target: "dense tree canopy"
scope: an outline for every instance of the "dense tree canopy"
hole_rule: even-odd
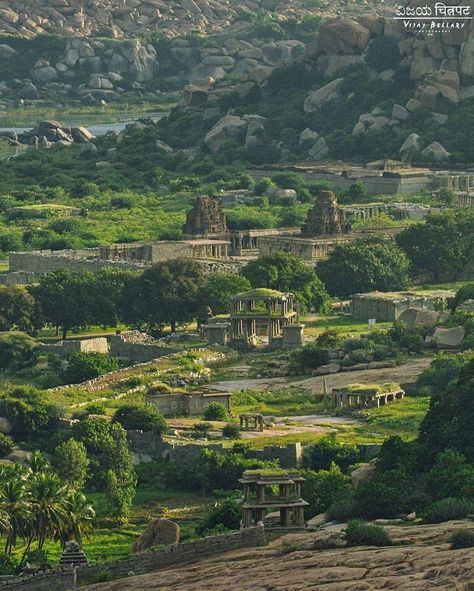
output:
[[[240,292],[248,291],[251,287],[251,284],[247,278],[237,273],[216,273],[209,276],[199,293],[199,297],[201,305],[210,307],[214,314],[222,314],[229,313],[231,300],[232,296]]]
[[[391,242],[380,238],[372,237],[348,244],[337,246],[325,261],[321,261],[317,267],[317,272],[331,295],[346,297],[356,293],[375,291],[394,291],[406,288],[408,284],[409,261],[401,249]]]
[[[462,211],[448,210],[428,215],[425,223],[420,223],[409,227],[397,236],[397,243],[407,254],[413,266],[415,272],[422,273],[427,272],[432,274],[434,280],[453,279],[460,277],[474,270],[474,213],[467,209]]]
[[[182,258],[159,263],[147,270],[141,275],[132,279],[126,284],[122,294],[121,303],[122,316],[125,321],[136,326],[161,331],[165,324],[170,324],[172,332],[175,332],[177,324],[191,322],[196,315],[198,307],[198,294],[204,283],[204,278],[202,267],[193,260]]]
[[[249,262],[241,272],[250,282],[252,286],[256,288],[261,287],[275,289],[284,292],[290,292],[294,293],[302,307],[306,309],[313,308],[317,311],[324,312],[328,310],[329,298],[323,284],[314,270],[306,265],[301,257],[283,252],[277,252],[270,255],[260,256],[257,260]]]
[[[0,331],[8,331],[14,329],[25,332],[29,332],[42,327],[42,320],[41,315],[35,300],[31,294],[23,287],[15,286],[0,286]]]

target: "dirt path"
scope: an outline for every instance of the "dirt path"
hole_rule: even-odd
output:
[[[324,376],[317,376],[290,382],[286,377],[268,378],[235,378],[230,380],[218,382],[204,387],[206,389],[219,392],[230,393],[243,390],[258,390],[262,391],[279,389],[290,384],[307,389],[315,393],[323,393],[325,380],[329,390],[333,388],[339,388],[351,383],[381,383],[393,381],[403,384],[414,383],[421,372],[430,365],[432,358],[423,358],[408,362],[402,365],[390,368],[345,372]]]

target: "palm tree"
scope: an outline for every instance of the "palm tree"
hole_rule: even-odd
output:
[[[68,520],[67,507],[67,489],[56,474],[50,472],[46,473],[41,472],[33,475],[31,485],[33,525],[34,535],[38,542],[38,550],[42,549],[47,538],[57,538],[60,534]]]
[[[39,451],[34,451],[29,458],[25,461],[25,465],[29,470],[33,474],[37,474],[41,472],[48,472],[52,469],[45,456]]]
[[[27,537],[30,524],[31,511],[30,510],[31,505],[28,491],[24,479],[17,476],[0,482],[0,515],[4,514],[8,516],[7,526],[4,530],[6,534],[5,554],[10,554],[15,546],[18,536]]]
[[[92,529],[92,521],[95,517],[95,512],[93,508],[88,502],[84,494],[78,491],[70,490],[66,503],[67,519],[61,532],[59,538],[63,546],[67,541],[74,540],[82,547],[82,541],[84,535],[87,539]]]

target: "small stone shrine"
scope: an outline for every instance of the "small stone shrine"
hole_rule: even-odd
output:
[[[60,558],[59,563],[60,566],[73,566],[88,565],[89,562],[84,552],[78,543],[74,541],[66,542],[65,547]]]
[[[240,425],[240,431],[264,431],[264,420],[263,415],[255,413],[247,413],[239,415]]]

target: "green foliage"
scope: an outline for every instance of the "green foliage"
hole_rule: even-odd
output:
[[[326,515],[327,519],[341,523],[345,523],[352,519],[361,517],[361,513],[358,505],[352,497],[348,497],[337,501],[331,504],[326,511]]]
[[[349,496],[351,480],[349,476],[345,475],[337,465],[332,464],[329,470],[323,470],[315,471],[306,469],[302,471],[302,476],[306,479],[302,484],[302,497],[310,504],[305,510],[305,517],[308,519],[318,514],[326,511],[333,503],[337,503]]]
[[[474,362],[470,361],[462,370],[457,382],[438,395],[431,398],[430,407],[426,416],[421,425],[419,437],[420,447],[420,457],[427,468],[431,467],[439,453],[449,448],[463,454],[470,463],[474,461],[474,433],[471,427],[474,416],[474,400],[472,393],[474,382]]]
[[[120,368],[118,362],[114,359],[103,353],[94,352],[90,353],[79,351],[67,356],[67,364],[62,374],[63,379],[66,384],[74,384],[83,382],[100,376]]]
[[[85,447],[82,442],[71,439],[56,447],[53,458],[53,465],[60,478],[74,489],[81,489],[84,485],[87,479],[89,461]]]
[[[393,543],[389,534],[383,527],[372,524],[368,524],[358,520],[354,520],[349,522],[345,531],[345,538],[347,546],[391,546]]]
[[[348,468],[360,461],[360,453],[356,446],[339,443],[335,434],[331,434],[322,438],[316,443],[305,449],[304,460],[304,465],[313,470],[330,470],[333,464],[339,467],[343,472],[347,472]]]
[[[164,418],[153,405],[148,404],[139,406],[126,404],[120,407],[115,413],[113,420],[118,423],[126,430],[134,430],[151,431],[159,435],[163,435],[167,430],[167,424]]]
[[[43,393],[30,386],[23,386],[19,387],[12,387],[4,389],[0,394],[0,416],[4,416],[12,422],[13,428],[12,435],[16,440],[25,441],[30,441],[45,435],[50,435],[60,414],[60,410],[55,406],[48,402]]]
[[[227,411],[223,403],[217,402],[213,402],[205,409],[204,416],[205,420],[223,421],[227,419]]]
[[[451,538],[451,549],[474,548],[474,530],[465,529],[461,529],[454,532]]]
[[[264,287],[281,291],[294,293],[298,301],[304,309],[313,309],[319,312],[329,311],[329,298],[324,286],[312,268],[308,267],[301,258],[295,255],[281,252],[277,252],[271,255],[261,256],[256,260],[249,262],[241,272],[249,280],[253,287]]]
[[[41,314],[34,299],[28,291],[18,286],[0,286],[0,331],[7,331],[16,330],[24,332],[29,332],[38,329],[42,326],[42,321]]]
[[[458,380],[462,370],[470,363],[474,361],[474,351],[468,350],[462,353],[454,354],[446,353],[442,352],[437,354],[431,365],[420,374],[417,380],[417,388],[423,388],[428,387],[432,395],[436,395],[444,391]]]
[[[236,499],[228,498],[223,502],[210,510],[196,530],[199,535],[204,535],[218,527],[224,528],[223,531],[236,530],[240,529],[241,511],[240,503]]]
[[[467,300],[474,299],[474,283],[468,283],[460,288],[457,292],[453,302],[453,308],[455,308]]]
[[[191,322],[197,313],[199,305],[198,293],[204,284],[203,268],[193,260],[182,258],[159,263],[148,269],[141,275],[128,281],[122,293],[121,302],[122,316],[124,320],[140,328],[144,327],[160,331],[165,324],[170,324],[172,332],[175,332],[177,324]]]
[[[36,341],[31,337],[24,333],[18,332],[6,332],[0,334],[0,370],[17,370],[30,364],[34,358],[38,349]]]
[[[388,35],[384,35],[375,38],[370,42],[365,60],[368,66],[380,72],[384,70],[395,69],[399,66],[401,57],[398,45],[398,40],[396,37]]]
[[[205,284],[201,289],[198,296],[202,305],[210,307],[214,314],[224,314],[229,313],[232,296],[242,292],[248,291],[251,287],[251,285],[247,278],[237,273],[212,273],[206,280]]]
[[[317,267],[317,271],[320,277],[325,284],[330,294],[345,297],[353,294],[374,291],[394,291],[406,288],[408,284],[408,276],[409,262],[404,253],[391,242],[375,237],[359,240],[350,244],[337,246],[330,254],[327,260],[320,262]]]
[[[108,469],[106,473],[106,494],[109,507],[110,515],[116,522],[121,523],[126,522],[129,515],[136,492],[136,475],[133,466],[131,454],[128,448],[126,433],[120,425],[116,424],[111,424],[110,431],[111,445],[108,449]]]
[[[453,498],[448,497],[437,501],[430,505],[423,514],[422,516],[425,523],[440,523],[453,520],[464,519],[470,514],[474,512],[474,506],[472,502],[465,499]]]
[[[371,478],[359,484],[355,491],[354,496],[359,512],[361,516],[368,519],[383,518],[395,518],[402,514],[407,510],[411,508],[409,505],[410,501],[408,496],[411,492],[412,481],[408,475],[404,470],[396,469],[377,473]]]
[[[409,227],[397,236],[396,240],[398,245],[405,251],[417,273],[431,273],[435,281],[454,279],[472,271],[472,262],[474,258],[474,214],[470,209],[464,210],[445,210],[427,215],[425,223],[416,224]]]
[[[15,575],[17,571],[18,565],[18,561],[13,557],[6,554],[0,554],[0,576]]]
[[[211,429],[212,429],[212,425],[210,423],[204,422],[200,422],[193,425],[193,429],[197,435],[203,437],[207,436]]]
[[[223,437],[230,439],[235,439],[239,438],[240,434],[240,430],[238,426],[236,424],[230,423],[223,427],[222,432]]]
[[[8,436],[2,433],[0,433],[0,458],[4,458],[5,457],[10,453],[13,448],[14,444],[13,440]]]
[[[433,499],[437,500],[449,497],[454,498],[474,498],[474,465],[467,463],[464,455],[447,448],[438,455],[434,464],[427,475],[426,489]]]

